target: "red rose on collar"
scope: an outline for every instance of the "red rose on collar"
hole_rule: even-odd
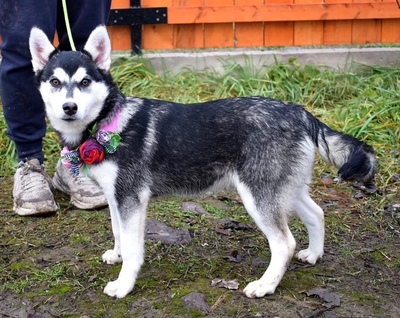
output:
[[[86,141],[80,146],[79,151],[81,159],[87,164],[91,165],[100,163],[104,159],[105,155],[105,148],[94,139],[91,138]]]

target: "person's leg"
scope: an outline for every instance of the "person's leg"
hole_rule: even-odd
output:
[[[38,26],[52,39],[55,33],[57,15],[56,4],[55,0],[41,1],[22,0],[16,1],[0,0],[0,32],[2,39],[1,49],[2,53],[2,62],[0,70],[0,83],[4,114],[8,127],[8,135],[15,143],[19,161],[36,158],[43,164],[44,158],[42,147],[42,140],[46,132],[45,113],[42,100],[36,87],[29,49],[29,36],[32,26]]]
[[[106,25],[107,23],[111,6],[111,0],[96,0],[84,1],[68,0],[67,3],[68,15],[70,23],[73,39],[77,50],[82,50],[92,30],[94,30],[99,25]],[[71,48],[66,30],[64,17],[62,9],[60,5],[58,15],[58,20],[57,31],[59,38],[59,48],[62,50],[71,50]]]
[[[35,83],[31,62],[31,58],[29,50],[29,39],[30,31],[33,26],[38,26],[52,39],[55,33],[57,15],[56,2],[52,0],[42,1],[20,0],[16,1],[8,0],[0,0],[0,32],[2,39],[1,47],[2,55],[2,63],[0,69],[0,85],[4,114],[8,127],[8,135],[15,143],[19,162],[19,166],[14,176],[14,187],[13,192],[15,212],[20,215],[30,215],[47,213],[57,211],[57,206],[50,188],[50,179],[46,173],[43,164],[44,158],[42,140],[46,132],[45,113],[42,100]]]

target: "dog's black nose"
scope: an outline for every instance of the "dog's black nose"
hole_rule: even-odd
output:
[[[63,104],[63,107],[64,113],[70,116],[75,115],[78,109],[78,107],[76,103],[72,102],[67,102]]]

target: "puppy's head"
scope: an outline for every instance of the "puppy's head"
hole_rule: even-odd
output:
[[[53,127],[60,132],[62,138],[67,142],[73,143],[86,128],[88,124],[94,121],[99,114],[109,93],[109,88],[107,81],[111,63],[111,43],[105,26],[98,26],[90,35],[82,52],[59,52],[51,43],[43,31],[37,28],[32,28],[29,40],[33,69],[36,75],[39,89],[45,105],[47,115]]]

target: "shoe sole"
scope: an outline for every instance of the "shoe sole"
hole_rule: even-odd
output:
[[[55,203],[51,202],[47,202],[46,208],[39,209],[29,208],[25,208],[18,206],[14,203],[14,205],[13,209],[15,213],[21,216],[39,216],[44,215],[51,214],[55,213],[58,209],[58,207]]]

